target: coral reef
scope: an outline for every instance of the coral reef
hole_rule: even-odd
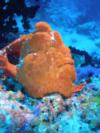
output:
[[[99,131],[99,127],[100,121],[99,119],[100,115],[99,111],[100,103],[100,97],[99,99],[100,89],[98,87],[100,83],[100,79],[99,74],[97,78],[97,76],[93,76],[90,83],[88,83],[84,90],[81,92],[72,96],[71,98],[64,98],[59,94],[53,94],[49,96],[46,96],[41,99],[30,98],[27,94],[21,94],[19,91],[17,92],[8,91],[9,87],[4,85],[2,79],[1,81],[2,85],[0,87],[1,88],[0,93],[0,132],[3,133],[9,132],[12,133],[18,133],[16,132],[24,133],[22,132],[31,133],[31,132],[38,133],[42,133],[53,132],[55,133],[62,132],[85,133],[83,132],[92,133],[98,133]],[[16,90],[19,89],[17,84],[16,81],[12,81],[12,83],[17,85]],[[6,90],[4,92],[4,88],[5,86]],[[84,74],[84,78],[85,80],[85,76]]]
[[[25,36],[21,38],[19,35],[33,33],[35,23],[42,20],[48,22],[50,26],[61,34],[65,45],[70,46],[70,47],[75,64],[77,76],[76,85],[86,81],[86,86],[81,92],[73,94],[70,98],[63,97],[59,94],[53,94],[45,96],[40,99],[30,97],[25,90],[25,87],[17,81],[15,78],[5,75],[4,71],[0,68],[0,133],[100,133],[100,84],[100,21],[100,0],[70,0],[72,1],[66,0],[22,0],[0,0],[0,14],[2,14],[0,17],[0,49],[4,47],[9,43],[18,38],[20,38],[25,42]],[[22,51],[20,56],[20,46],[17,50],[17,48],[7,49],[8,59],[10,63],[17,65],[18,68],[21,68],[24,64],[24,59],[18,58],[25,55]],[[47,26],[46,31],[53,31],[50,27]],[[38,26],[36,29],[41,30],[41,26]],[[19,44],[20,40],[17,40],[17,43],[14,45]],[[25,45],[22,46],[26,49],[31,47],[24,47]],[[27,40],[25,44],[30,44]],[[20,59],[20,63],[18,65],[19,59]],[[0,55],[2,52],[0,50]],[[10,66],[11,68],[14,66]],[[31,66],[30,71],[31,73]],[[6,60],[6,54],[5,57]]]
[[[20,130],[24,127],[26,120],[29,125],[30,123],[34,118],[32,111],[25,105],[19,102],[19,101],[23,100],[23,97],[17,93],[15,93],[11,91],[5,91],[1,90],[0,93],[0,132],[3,133],[9,132],[11,133],[16,132],[20,132]]]
[[[81,55],[75,57],[75,61],[77,61],[76,67],[77,73],[77,83],[83,82],[87,83],[84,89],[80,92],[75,94],[71,97],[69,98],[65,98],[63,97],[59,94],[52,94],[44,97],[40,99],[32,98],[26,93],[22,90],[25,88],[14,79],[10,77],[8,77],[4,76],[6,75],[0,76],[0,132],[3,133],[19,133],[17,132],[24,133],[22,132],[31,133],[31,132],[38,133],[43,133],[52,132],[56,133],[61,132],[86,133],[84,132],[91,133],[99,133],[100,129],[100,121],[99,119],[100,115],[99,111],[100,105],[100,69],[94,67],[90,65],[82,67],[81,68],[81,64],[84,64],[84,59],[78,59],[82,57],[81,56]],[[1,74],[2,75],[2,70],[1,72],[0,70]],[[20,92],[21,90],[23,94]],[[23,61],[22,64],[23,66]]]

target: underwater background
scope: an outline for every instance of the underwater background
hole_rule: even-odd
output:
[[[40,99],[31,98],[28,94],[25,93],[22,85],[17,81],[11,77],[2,77],[2,71],[0,74],[0,133],[100,133],[100,78],[100,0],[0,0],[0,50],[21,35],[30,33],[34,31],[35,29],[34,25],[40,21],[45,21],[49,23],[54,30],[59,32],[61,35],[65,45],[70,47],[75,64],[77,73],[77,78],[76,83],[87,82],[86,87],[80,92],[72,96],[71,98],[65,99],[58,94],[56,95],[49,95]],[[9,60],[14,64],[18,64],[18,59],[12,55],[9,55]],[[25,94],[22,94],[18,91],[21,91]]]

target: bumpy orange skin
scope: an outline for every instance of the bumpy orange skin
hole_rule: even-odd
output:
[[[25,40],[29,39],[28,44],[30,47],[30,51],[28,54],[24,55],[24,63],[22,67],[17,71],[17,78],[25,87],[27,91],[31,96],[39,98],[51,93],[55,93],[57,92],[63,95],[64,96],[68,97],[72,95],[74,91],[74,87],[73,82],[76,78],[76,73],[74,65],[74,62],[71,56],[70,49],[64,46],[63,42],[58,32],[54,32],[54,40],[51,39],[51,35],[50,33],[52,32],[51,28],[47,23],[43,22],[40,22],[36,24],[37,32],[34,33],[26,36],[25,39]],[[25,52],[25,49],[26,48],[22,47],[21,51]]]

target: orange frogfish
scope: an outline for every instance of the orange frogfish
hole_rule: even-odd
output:
[[[72,58],[71,53],[69,48],[64,46],[64,44],[60,35],[58,32],[52,30],[50,26],[45,22],[39,22],[34,26],[36,27],[36,31],[27,35],[24,35],[19,38],[13,42],[10,44],[12,44],[10,48],[14,54],[19,54],[20,56],[20,61],[22,58],[23,62],[22,65],[19,67],[12,64],[8,61],[6,57],[5,56],[6,71],[7,71],[17,78],[18,81],[23,84],[26,90],[31,96],[35,97],[40,98],[48,94],[55,93],[59,93],[66,97],[70,97],[73,93],[81,90],[84,86],[83,84],[79,85],[74,85],[73,81],[74,82],[76,78],[76,73],[73,59]]]

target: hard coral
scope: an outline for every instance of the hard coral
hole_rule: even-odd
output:
[[[27,49],[26,50],[24,46],[22,49],[23,53],[27,53],[24,56],[24,63],[22,67],[18,70],[17,75],[18,80],[23,84],[30,95],[36,97],[42,97],[48,94],[57,92],[63,95],[68,97],[71,96],[74,91],[74,87],[73,82],[76,78],[76,74],[73,60],[71,56],[70,49],[64,46],[63,42],[58,32],[52,31],[50,27],[47,23],[43,22],[40,22],[36,24],[37,31],[32,34],[27,35],[26,38],[29,39],[28,43],[24,42],[25,45],[29,45],[29,53],[25,52]]]

